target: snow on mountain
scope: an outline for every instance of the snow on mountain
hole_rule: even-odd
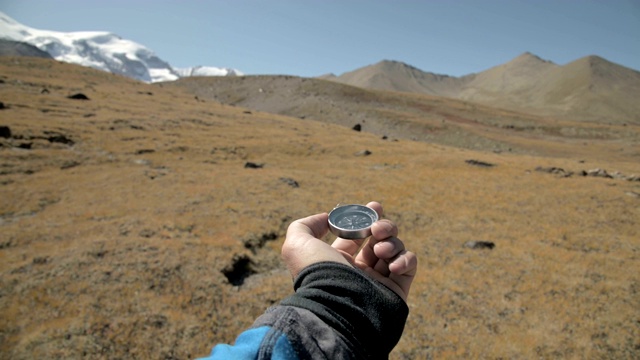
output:
[[[235,69],[227,68],[223,68],[204,66],[194,66],[196,67],[182,68],[174,68],[175,72],[181,77],[200,76],[243,76],[243,73]]]
[[[57,60],[86,66],[137,79],[146,82],[172,81],[184,76],[216,76],[241,74],[237,71],[232,69],[223,69],[211,67],[197,67],[176,71],[165,61],[156,56],[154,52],[140,44],[124,39],[113,33],[96,31],[68,32],[62,32],[34,29],[19,23],[0,11],[0,38],[28,43],[48,53]]]

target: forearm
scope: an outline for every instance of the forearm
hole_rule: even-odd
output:
[[[256,320],[252,327],[239,336],[234,346],[219,345],[214,348],[210,359],[224,358],[231,356],[235,358],[270,358],[274,353],[285,359],[315,359],[319,358],[338,359],[387,358],[390,352],[400,339],[408,313],[408,308],[405,302],[394,292],[357,269],[345,265],[332,262],[321,262],[309,266],[301,271],[294,282],[295,293],[270,309]]]

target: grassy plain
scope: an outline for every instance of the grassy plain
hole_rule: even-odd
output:
[[[216,342],[230,342],[268,307],[292,292],[291,279],[279,260],[279,249],[290,220],[331,209],[338,203],[381,201],[388,217],[400,226],[400,236],[419,257],[420,269],[409,299],[410,315],[403,337],[390,358],[637,358],[640,350],[640,182],[613,178],[564,176],[534,170],[538,167],[555,167],[574,172],[596,168],[627,175],[640,174],[639,127],[627,125],[622,136],[600,138],[588,135],[595,126],[601,132],[605,125],[572,123],[573,134],[519,133],[508,140],[533,150],[523,153],[495,152],[493,148],[473,150],[399,138],[383,140],[379,134],[353,131],[347,126],[256,111],[195,97],[192,92],[174,86],[150,85],[85,68],[45,60],[0,57],[0,126],[9,126],[11,134],[0,140],[0,357],[5,359],[48,358],[190,358],[206,355]],[[470,129],[503,139],[504,124],[486,130],[465,122]],[[490,241],[496,248],[479,250],[463,247],[467,241]],[[496,165],[482,168],[465,161],[476,160]],[[81,92],[90,100],[67,98]],[[263,168],[245,168],[246,162],[260,164]]]

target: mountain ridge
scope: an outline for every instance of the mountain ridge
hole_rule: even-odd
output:
[[[511,60],[478,73],[455,77],[427,72],[401,62],[386,60],[326,79],[352,85],[372,89],[419,93],[453,98],[516,111],[522,111],[545,116],[558,116],[589,121],[602,121],[614,123],[640,123],[640,103],[634,99],[640,98],[640,72],[611,62],[599,56],[592,55],[581,58],[564,65],[559,65],[539,57],[529,52],[525,52]]]

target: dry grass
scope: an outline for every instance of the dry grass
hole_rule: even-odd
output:
[[[374,135],[331,124],[263,113],[201,100],[179,88],[146,85],[88,69],[41,60],[1,58],[0,98],[7,108],[0,110],[0,126],[10,126],[13,138],[0,140],[0,353],[2,358],[188,358],[205,355],[216,342],[230,342],[268,307],[291,292],[291,280],[279,260],[279,249],[288,223],[295,218],[331,209],[336,203],[382,201],[389,218],[397,222],[406,245],[418,254],[421,268],[409,301],[411,312],[405,332],[391,358],[636,358],[640,350],[640,279],[637,268],[640,245],[640,182],[577,176],[565,178],[533,170],[539,166],[576,171],[598,167],[627,174],[639,173],[637,127],[630,127],[628,138],[586,140],[542,133],[520,139],[537,154],[551,153],[552,157],[476,151],[405,140],[385,141]],[[492,241],[494,250],[472,250],[462,245],[473,240]],[[233,286],[223,273],[231,273],[235,264],[245,283]],[[467,131],[489,133],[502,141],[515,141],[467,123]],[[74,141],[73,145],[46,139],[56,133]],[[65,98],[78,91],[90,96],[88,102]],[[489,168],[466,164],[470,158],[497,165]],[[260,169],[244,168],[246,161],[265,165]],[[369,156],[354,155],[367,148]],[[16,148],[30,142],[31,149]]]

